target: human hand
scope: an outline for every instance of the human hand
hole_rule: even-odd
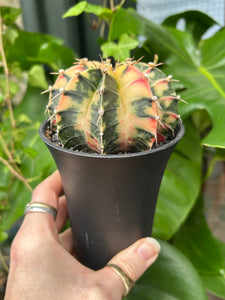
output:
[[[67,218],[67,208],[59,173],[57,171],[35,188],[31,202],[41,202],[55,207],[58,211],[58,215],[55,222],[52,215],[46,213],[28,212],[26,215],[22,225],[13,242],[11,250],[10,268],[5,298],[5,300],[27,300],[41,300],[45,299],[52,300],[81,300],[85,299],[94,300],[117,300],[121,299],[124,292],[124,285],[122,279],[111,267],[107,266],[100,270],[94,271],[84,266],[73,257],[73,249],[72,236],[70,228],[60,234]],[[119,253],[110,260],[109,264],[114,264],[118,266],[135,282],[144,272],[157,258],[160,248],[158,242],[152,238],[143,238]]]

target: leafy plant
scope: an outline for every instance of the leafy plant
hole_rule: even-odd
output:
[[[33,187],[55,169],[54,163],[44,146],[39,139],[38,130],[47,101],[46,97],[40,95],[40,92],[48,87],[48,82],[51,78],[46,76],[46,69],[54,71],[58,70],[59,66],[66,67],[72,63],[75,54],[69,49],[63,46],[63,41],[55,37],[43,34],[26,32],[17,27],[15,21],[22,11],[19,9],[1,6],[0,9],[0,55],[1,59],[0,76],[0,173],[1,180],[0,187],[0,241],[7,239],[7,232],[16,220],[23,215],[24,205],[30,200]]]
[[[154,236],[170,242],[173,246],[181,250],[194,266],[197,277],[202,279],[205,288],[225,300],[224,286],[225,282],[224,244],[215,240],[210,231],[203,215],[203,205],[199,206],[199,202],[202,198],[201,191],[206,179],[210,175],[216,160],[220,159],[224,160],[225,137],[222,131],[225,108],[225,90],[224,86],[225,54],[223,43],[225,36],[225,28],[222,28],[211,37],[207,39],[203,38],[204,33],[216,23],[212,18],[198,11],[189,11],[169,17],[160,26],[140,16],[135,10],[125,9],[120,5],[113,8],[110,15],[101,15],[97,23],[101,26],[108,26],[107,39],[100,38],[103,57],[113,56],[115,60],[124,59],[129,49],[136,59],[143,55],[146,62],[151,61],[156,53],[165,64],[163,68],[167,74],[172,74],[181,82],[176,85],[176,91],[190,104],[181,106],[181,110],[186,129],[186,133],[183,139],[178,145],[170,160],[162,182],[157,207],[153,231]],[[138,297],[142,299],[163,299],[170,296],[174,299],[206,299],[203,288],[198,278],[198,290],[194,286],[190,288],[187,283],[182,286],[182,296],[179,296],[180,284],[171,285],[171,277],[167,282],[165,295],[161,290],[156,288],[157,284],[167,277],[166,271],[162,275],[154,271],[160,263],[160,259],[155,264],[152,270],[148,271],[134,291],[128,298],[133,299]],[[87,1],[81,1],[70,10],[70,16],[79,14],[83,12],[96,14],[97,6],[91,12],[87,10],[77,11],[79,5],[87,6]],[[186,26],[183,32],[175,27],[180,19],[184,19]],[[205,157],[210,154],[211,161],[208,170]],[[182,261],[180,268],[185,269],[186,261]],[[188,277],[193,275],[187,271],[184,276]],[[164,268],[172,260],[168,258]],[[148,274],[152,275],[148,282]],[[190,294],[195,290],[195,296]],[[178,278],[173,281],[178,282]],[[176,250],[173,255],[176,256]],[[67,12],[64,16],[68,16]],[[174,272],[178,272],[178,268]]]

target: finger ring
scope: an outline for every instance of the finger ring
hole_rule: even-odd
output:
[[[53,215],[54,219],[56,219],[57,215],[57,209],[52,206],[47,204],[36,202],[31,202],[27,204],[25,208],[25,215],[28,212],[40,212],[49,213],[49,214]]]
[[[122,269],[118,266],[114,264],[107,264],[107,266],[111,268],[119,275],[123,282],[124,286],[124,290],[123,297],[127,296],[130,291],[131,291],[135,284],[135,283]]]

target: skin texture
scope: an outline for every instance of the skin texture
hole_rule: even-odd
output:
[[[52,215],[44,213],[28,212],[20,229],[13,242],[11,250],[11,260],[7,286],[5,300],[15,300],[19,299],[40,300],[46,299],[53,300],[60,300],[65,299],[70,300],[83,300],[87,299],[92,300],[117,300],[121,299],[124,291],[124,286],[120,277],[109,267],[105,267],[98,271],[94,271],[80,264],[74,257],[75,253],[73,247],[71,230],[69,229],[60,234],[67,217],[67,209],[60,176],[58,170],[35,188],[31,202],[41,202],[54,206],[58,211],[58,215],[55,222]],[[143,238],[119,253],[111,259],[110,263],[116,264],[121,267],[132,280],[136,281],[144,272],[157,258],[160,248],[158,242],[152,238]]]

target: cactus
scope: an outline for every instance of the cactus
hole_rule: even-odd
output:
[[[49,96],[49,103],[47,107],[52,130],[57,132],[57,135],[63,147],[74,150],[104,154],[114,154],[128,152],[138,152],[148,150],[160,143],[164,142],[169,138],[173,137],[175,128],[180,117],[178,114],[178,102],[181,98],[176,95],[171,83],[171,76],[167,76],[157,68],[157,63],[145,63],[128,59],[124,62],[116,63],[114,68],[108,59],[100,62],[81,59],[76,62],[74,66],[66,70],[60,70],[59,75],[54,85],[48,88]]]

